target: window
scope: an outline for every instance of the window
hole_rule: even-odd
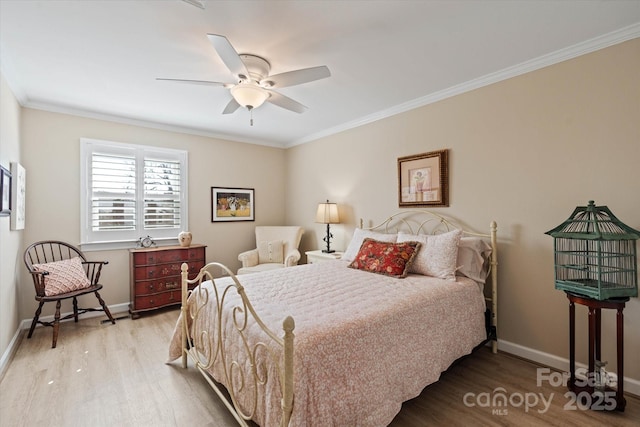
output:
[[[107,249],[129,246],[140,238],[149,235],[155,240],[175,239],[180,231],[188,229],[187,222],[187,151],[176,150],[95,140],[81,138],[81,237],[82,245],[90,245],[98,249]]]

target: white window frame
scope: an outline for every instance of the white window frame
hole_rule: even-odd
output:
[[[81,193],[80,197],[81,221],[81,249],[86,250],[104,250],[128,248],[136,247],[140,238],[149,235],[158,245],[165,244],[177,244],[177,234],[184,230],[188,230],[188,199],[187,164],[188,154],[187,150],[180,150],[108,141],[86,138],[80,138],[81,173]],[[134,230],[126,231],[93,231],[91,225],[91,187],[90,183],[92,154],[97,151],[112,154],[134,154],[136,159],[136,209],[138,213]],[[143,212],[144,206],[144,158],[163,159],[180,162],[180,222],[179,226],[163,229],[145,229]]]

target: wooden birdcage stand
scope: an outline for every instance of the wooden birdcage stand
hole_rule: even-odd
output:
[[[570,375],[568,388],[577,395],[582,392],[586,392],[593,397],[595,391],[594,382],[596,375],[596,360],[601,361],[601,309],[617,309],[616,321],[617,339],[617,389],[605,387],[606,392],[615,391],[615,398],[616,404],[615,408],[610,408],[607,400],[590,399],[591,409],[599,409],[624,411],[626,403],[623,393],[624,373],[624,360],[623,349],[624,345],[623,324],[623,310],[630,297],[613,298],[606,300],[598,300],[566,292],[569,302],[570,344]],[[588,336],[589,347],[588,370],[586,382],[586,386],[577,385],[575,370],[575,303],[588,307],[589,312],[588,319],[589,323]]]

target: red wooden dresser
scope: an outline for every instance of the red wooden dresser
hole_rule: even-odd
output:
[[[130,295],[131,301],[129,311],[134,319],[138,318],[142,312],[146,312],[169,306],[179,305],[181,301],[181,264],[187,261],[189,268],[189,279],[194,278],[205,264],[205,245],[193,244],[189,247],[175,246],[167,246],[151,248],[130,249]]]

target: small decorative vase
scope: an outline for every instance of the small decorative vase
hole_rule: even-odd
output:
[[[192,233],[187,231],[182,231],[184,232],[179,233],[178,237],[179,245],[185,247],[189,247],[192,241]]]

